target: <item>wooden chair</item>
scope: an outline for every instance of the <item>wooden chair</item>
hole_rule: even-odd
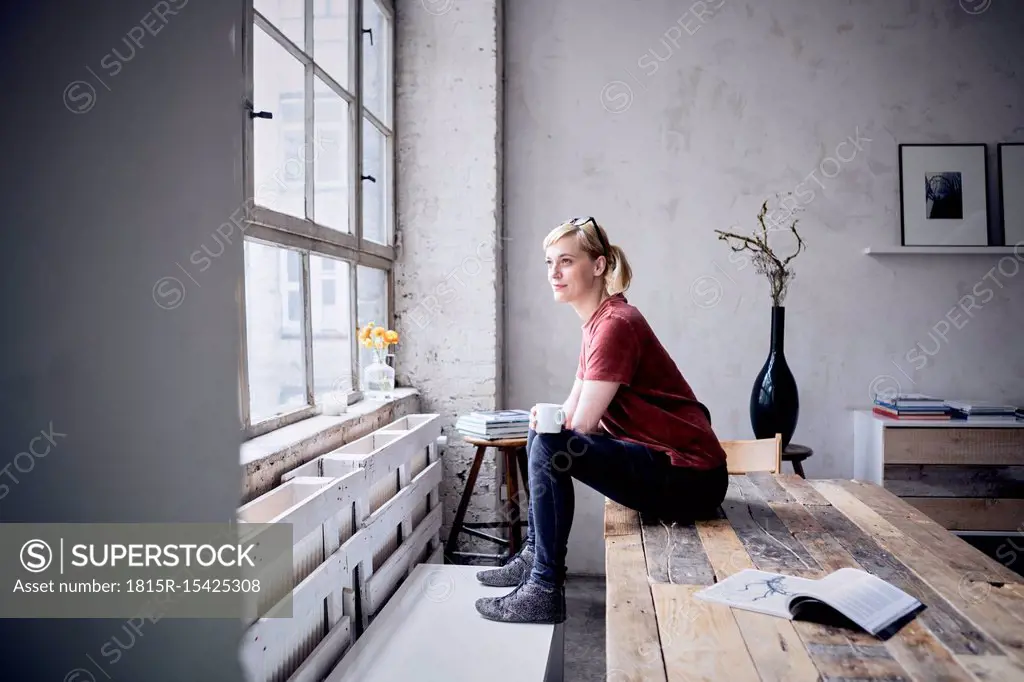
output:
[[[727,468],[729,474],[741,474],[757,471],[765,471],[778,474],[781,470],[781,434],[777,434],[774,438],[751,440],[734,440],[720,441],[727,455]]]

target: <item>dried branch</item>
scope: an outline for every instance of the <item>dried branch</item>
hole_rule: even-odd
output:
[[[756,272],[766,275],[769,281],[773,306],[781,306],[788,291],[788,286],[796,274],[788,264],[807,248],[797,229],[798,220],[794,218],[787,228],[795,237],[797,242],[795,252],[781,260],[768,243],[768,234],[783,228],[769,228],[765,221],[768,210],[768,200],[764,200],[757,215],[757,221],[760,229],[748,236],[715,229],[719,239],[728,243],[733,252],[751,251]],[[795,205],[793,209],[787,209],[786,219],[790,217],[803,208]]]

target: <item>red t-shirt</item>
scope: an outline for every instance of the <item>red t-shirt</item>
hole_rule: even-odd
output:
[[[705,406],[697,400],[690,387],[642,314],[619,293],[606,299],[583,326],[582,348],[576,377],[585,380],[613,381],[621,384],[601,420],[610,437],[641,444],[668,454],[673,465],[705,470],[725,464],[726,456],[711,426]]]

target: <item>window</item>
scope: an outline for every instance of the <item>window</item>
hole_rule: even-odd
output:
[[[347,336],[350,285],[348,272],[349,264],[345,261],[311,254],[309,265],[311,329],[315,343],[317,337],[332,336]],[[277,271],[281,274],[280,291],[284,292],[280,299],[282,307],[280,335],[284,338],[298,337],[302,332],[304,316],[301,282],[302,257],[299,251],[282,249],[280,254],[281,260]],[[386,277],[386,273],[381,270],[373,270]],[[385,319],[383,311],[380,319]]]
[[[329,401],[358,401],[360,368],[365,361],[355,340],[356,326],[370,320],[383,325],[390,324],[389,290],[395,254],[393,245],[394,221],[392,101],[393,97],[393,13],[391,0],[252,0],[246,36],[247,86],[252,114],[247,119],[243,165],[247,197],[252,197],[245,242],[244,331],[240,392],[243,428],[251,437],[320,412]]]
[[[363,121],[363,177],[372,184],[364,185],[362,220],[364,237],[377,243],[388,244],[393,228],[392,196],[393,178],[393,139],[391,127],[391,101],[393,64],[392,37],[390,20],[376,0],[356,0],[362,2],[364,34],[369,43],[364,45],[362,65]]]
[[[315,255],[310,255],[311,275],[311,302],[313,334],[312,350],[314,361],[314,398],[319,405],[327,401],[346,401],[357,385],[353,375],[353,348],[349,323],[353,318],[351,307],[350,266],[348,262]],[[384,270],[375,271],[386,277]]]
[[[364,103],[367,109],[379,122],[383,133],[390,123],[390,98],[388,94],[391,88],[391,37],[388,18],[374,0],[362,0],[364,9],[363,24],[369,43],[364,48],[362,66]]]
[[[387,325],[387,281],[385,275],[382,271],[367,267],[359,266],[357,276],[359,294],[357,303],[358,321],[359,327],[372,322],[378,325]],[[359,366],[364,366],[371,363],[373,359],[373,352],[359,345]]]
[[[256,422],[290,411],[304,407],[306,403],[304,380],[306,373],[304,347],[301,325],[296,322],[297,333],[290,338],[282,338],[279,331],[295,311],[292,305],[281,306],[281,288],[276,280],[280,269],[288,270],[291,263],[300,263],[300,253],[294,250],[247,240],[244,247],[245,269],[246,353],[249,376],[248,387],[251,419]],[[301,304],[300,277],[296,277],[296,288],[285,293],[283,300],[298,301],[297,319],[301,320]],[[285,278],[289,279],[290,273],[285,273]]]

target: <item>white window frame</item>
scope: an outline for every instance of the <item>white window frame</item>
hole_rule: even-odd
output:
[[[373,0],[388,21],[385,109],[392,125],[387,125],[364,107],[362,94],[363,32],[363,0],[349,0],[348,75],[351,90],[342,87],[313,59],[313,8],[320,0],[304,0],[304,46],[297,46],[254,8],[253,0],[245,2],[246,19],[242,30],[245,53],[246,94],[243,139],[243,178],[245,195],[248,199],[246,215],[246,239],[300,251],[302,261],[300,290],[303,302],[303,336],[306,383],[306,406],[253,423],[251,417],[244,292],[240,299],[242,346],[240,356],[240,383],[239,394],[242,429],[248,439],[321,413],[322,408],[315,400],[313,372],[310,253],[348,261],[350,307],[350,330],[353,386],[347,397],[349,405],[362,399],[358,375],[360,354],[355,331],[358,325],[357,265],[363,265],[385,270],[387,319],[381,322],[392,326],[394,305],[393,266],[397,256],[394,236],[395,196],[394,88],[395,78],[395,15],[392,0]],[[349,185],[349,233],[344,233],[315,222],[260,206],[248,206],[255,196],[254,163],[254,129],[262,120],[248,115],[252,111],[273,110],[278,103],[254,102],[253,39],[257,25],[303,65],[305,72],[305,93],[306,143],[310,144],[314,135],[313,120],[315,92],[314,84],[317,77],[348,104],[349,117],[348,146],[348,177],[356,180]],[[364,118],[385,135],[386,178],[374,178],[385,185],[387,199],[385,215],[387,245],[377,243],[363,238],[362,201],[364,176],[362,124]],[[314,155],[307,153],[304,190],[306,215],[313,215]],[[282,283],[288,278],[284,271]]]

